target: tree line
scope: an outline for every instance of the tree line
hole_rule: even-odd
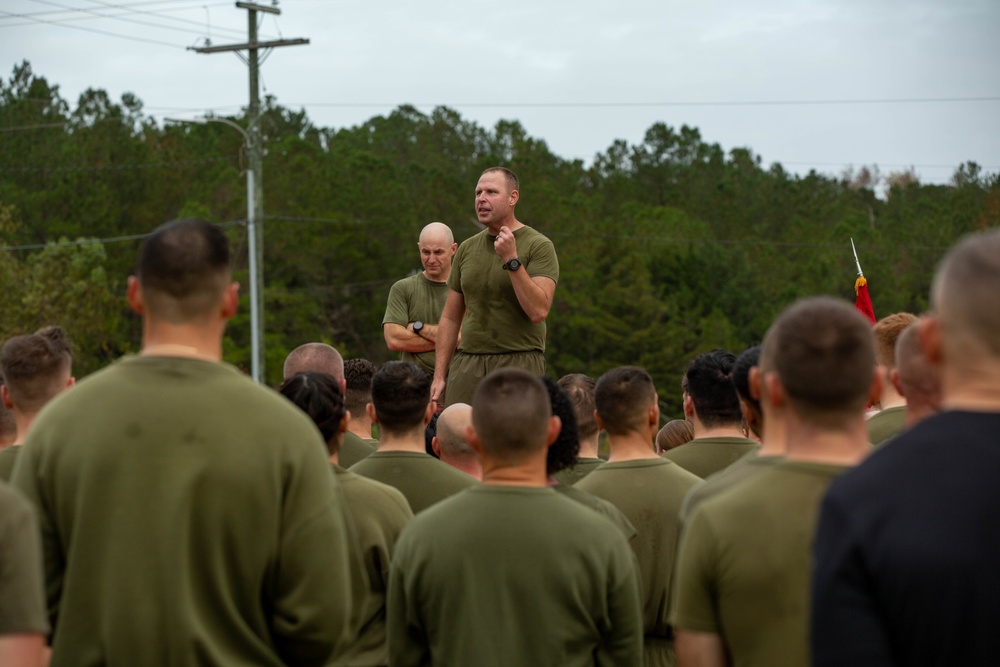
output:
[[[774,315],[798,297],[825,293],[853,300],[854,264],[849,238],[857,243],[877,314],[925,311],[932,269],[949,246],[964,233],[1000,225],[1000,177],[970,162],[957,167],[950,185],[922,185],[911,170],[880,178],[876,167],[834,175],[788,173],[779,163],[767,167],[749,147],[729,150],[703,139],[697,128],[655,122],[636,145],[618,139],[589,164],[559,157],[514,119],[484,128],[443,106],[428,114],[406,105],[350,128],[317,128],[306,115],[267,98],[263,106],[264,270],[265,345],[268,383],[277,384],[286,352],[305,341],[335,344],[346,356],[382,361],[393,357],[382,339],[381,319],[391,283],[421,268],[415,242],[422,225],[437,219],[450,225],[460,241],[479,231],[472,206],[474,185],[482,169],[501,163],[517,172],[523,184],[517,217],[551,237],[559,255],[562,275],[548,322],[547,358],[551,374],[582,372],[595,376],[619,364],[640,363],[655,376],[667,414],[680,416],[680,376],[690,357],[717,346],[738,352],[761,339]],[[74,336],[78,377],[139,348],[141,330],[122,299],[140,237],[170,218],[197,216],[227,225],[236,255],[235,278],[247,286],[245,156],[240,134],[220,124],[158,125],[131,93],[114,102],[103,89],[88,89],[73,106],[25,61],[0,86],[0,284],[4,297],[0,333],[3,338],[51,323],[61,324]],[[248,370],[250,362],[249,306],[248,294],[225,339],[225,359]],[[245,115],[228,117],[245,126]]]

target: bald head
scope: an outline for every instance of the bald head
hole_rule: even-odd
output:
[[[940,325],[941,333],[943,360],[949,367],[964,372],[977,372],[982,364],[1000,365],[1000,229],[966,236],[947,254],[936,272],[931,293],[931,307]]]
[[[340,383],[344,378],[344,362],[342,356],[334,347],[321,343],[306,343],[294,349],[286,358],[283,369],[283,377],[285,381],[300,372],[320,372],[331,376]]]
[[[475,456],[474,452],[465,440],[465,430],[472,422],[472,407],[464,403],[456,403],[445,409],[438,417],[436,435],[440,449],[441,458],[461,456]]]
[[[453,233],[449,226],[440,222],[431,222],[422,229],[418,241],[421,245],[428,244],[440,244],[449,246],[455,242]]]

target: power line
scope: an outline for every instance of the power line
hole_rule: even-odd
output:
[[[95,17],[118,21],[160,29],[181,32],[187,35],[191,35],[192,31],[187,28],[181,28],[160,23],[155,23],[134,19],[126,18],[120,15],[112,16],[98,12],[100,11],[81,8],[72,8],[47,0],[34,0],[35,2],[56,7],[60,7],[69,10],[82,12]],[[72,28],[61,21],[58,25],[63,25]]]
[[[229,3],[223,2],[214,3],[207,5],[203,2],[199,2],[196,0],[153,0],[148,2],[144,2],[124,4],[108,5],[109,7],[117,9],[128,9],[141,6],[161,5],[165,4],[174,5],[178,2],[185,2],[185,5],[164,8],[164,10],[181,10],[192,9],[205,6],[216,6],[229,5]],[[69,8],[65,10],[49,10],[34,12],[12,13],[8,13],[10,18],[30,18],[38,16],[44,16],[70,14],[78,12],[83,10],[76,8]]]
[[[68,24],[36,18],[30,19],[35,22],[94,33],[138,42],[165,46],[182,49],[186,47],[179,45],[158,40],[136,37],[93,28]],[[2,12],[3,15],[14,16],[8,12]]]
[[[167,162],[143,163],[115,165],[68,167],[6,167],[0,168],[0,173],[77,172],[110,171],[132,170],[161,168],[228,161],[232,158],[218,157]]]
[[[103,245],[107,244],[131,241],[140,240],[152,235],[154,232],[147,233],[105,238],[81,238],[74,241],[64,241],[36,244],[30,244],[15,246],[0,246],[0,251],[13,251],[36,250],[58,247],[74,247],[99,244]],[[240,220],[217,223],[217,227],[228,228],[245,225],[245,221]]]
[[[440,103],[407,103],[408,106],[419,107],[511,108],[631,108],[654,107],[722,107],[757,106],[814,106],[837,105],[904,104],[933,103],[967,103],[996,102],[1000,101],[1000,96],[972,97],[900,98],[790,100],[756,100],[650,101],[603,102],[597,101],[563,102],[462,102]],[[349,108],[360,108],[401,106],[397,103],[387,102],[290,102],[285,106]]]

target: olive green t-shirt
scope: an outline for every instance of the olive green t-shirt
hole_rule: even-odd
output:
[[[45,604],[44,583],[38,521],[29,502],[4,482],[0,482],[0,635],[31,633],[46,634],[49,628]]]
[[[686,470],[704,479],[711,475],[724,469],[748,453],[757,451],[760,447],[757,443],[749,439],[741,437],[717,437],[696,439],[660,454],[663,458],[673,461]]]
[[[465,490],[418,515],[403,530],[391,563],[388,609],[390,663],[395,666],[442,665],[485,667],[544,666],[574,667],[593,666],[640,666],[642,627],[635,559],[619,529],[592,511],[550,489],[482,485]]]
[[[676,628],[722,635],[735,667],[764,665],[774,667],[810,665],[808,648],[809,594],[812,546],[820,501],[831,481],[847,469],[843,466],[826,465],[785,460],[704,503],[692,515],[685,529],[677,560],[673,621]]]
[[[152,666],[186,664],[323,665],[348,639],[352,630],[352,563],[357,550],[340,487],[330,472],[323,438],[304,412],[271,389],[256,384],[233,366],[199,359],[153,356],[127,357],[91,375],[51,401],[37,417],[20,454],[11,483],[35,505],[41,528],[50,618],[54,634],[51,666],[111,664]]]
[[[359,542],[370,588],[360,615],[361,626],[357,637],[333,664],[339,667],[380,667],[388,664],[388,653],[386,641],[385,602],[391,553],[402,530],[413,514],[404,496],[395,488],[353,473],[337,465],[333,465],[333,470],[340,484]]]
[[[382,324],[393,323],[406,327],[411,322],[420,321],[426,324],[437,324],[446,302],[449,289],[447,282],[438,282],[430,280],[421,272],[395,282],[391,287]],[[435,360],[435,349],[420,353],[401,352],[400,358],[404,361],[415,363],[433,375]]]
[[[579,458],[574,466],[568,467],[554,474],[554,478],[562,484],[572,486],[605,462],[602,458]]]
[[[590,508],[616,525],[622,532],[626,539],[630,541],[636,537],[637,533],[636,529],[622,511],[613,504],[603,499],[572,486],[559,483],[552,487],[559,493]]]
[[[637,535],[631,544],[638,560],[643,593],[643,623],[645,636],[645,665],[672,665],[673,651],[669,621],[671,576],[679,532],[679,512],[686,493],[702,480],[670,461],[658,458],[605,463],[574,486],[606,500],[618,507],[637,529]]]
[[[0,450],[0,480],[6,481],[10,481],[15,463],[22,445],[12,445]]]
[[[757,456],[756,452],[751,452],[719,472],[712,475],[702,483],[693,488],[687,495],[681,510],[682,525],[688,520],[696,508],[706,500],[732,488],[783,460],[784,456]]]
[[[425,453],[402,451],[378,451],[351,467],[350,471],[396,488],[405,496],[414,514],[419,512],[447,497],[478,483],[474,478]]]
[[[343,436],[343,440],[338,453],[338,459],[342,467],[349,468],[372,454],[376,451],[376,447],[369,443],[350,431],[346,431]]]
[[[884,409],[875,414],[867,420],[869,442],[876,447],[902,432],[905,428],[906,405]]]
[[[503,262],[494,250],[495,238],[484,230],[461,243],[454,257],[452,270],[448,282],[449,288],[463,294],[466,310],[462,325],[462,337],[458,349],[469,354],[492,354],[535,350],[545,351],[546,322],[532,323],[518,301],[509,274],[502,268]],[[523,226],[513,232],[519,259],[523,265],[520,271],[526,270],[531,277],[547,277],[558,283],[559,266],[553,243],[532,227]]]

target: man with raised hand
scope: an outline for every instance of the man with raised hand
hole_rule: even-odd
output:
[[[433,376],[434,370],[438,322],[448,296],[448,281],[451,271],[453,257],[458,248],[451,229],[442,222],[433,222],[423,228],[417,241],[423,271],[393,283],[390,291],[382,324],[385,341],[390,350],[400,351],[402,360],[415,363]]]
[[[458,402],[470,403],[477,383],[494,369],[504,367],[522,368],[538,376],[545,374],[546,318],[551,307],[559,275],[558,259],[551,241],[539,232],[516,219],[514,210],[520,195],[518,177],[507,168],[493,167],[484,171],[476,185],[475,204],[478,221],[486,228],[462,243],[457,251],[448,283],[449,291],[437,334],[436,359],[431,398],[440,403],[446,397],[449,405]]]
[[[808,622],[811,549],[820,499],[832,480],[869,453],[864,407],[879,390],[874,361],[874,347],[868,322],[849,304],[826,296],[800,301],[782,313],[767,332],[760,357],[765,389],[760,396],[767,411],[779,408],[785,413],[786,458],[701,504],[686,523],[676,563],[673,614],[679,667],[723,667],[728,664],[780,666],[809,664]]]
[[[919,322],[919,341],[928,361],[941,372],[942,412],[926,418],[873,453],[862,465],[835,481],[824,500],[815,544],[814,595],[811,633],[813,663],[819,667],[838,665],[991,665],[1000,663],[1000,638],[995,629],[1000,613],[1000,484],[1000,292],[1000,229],[967,236],[948,253],[935,273],[930,296],[931,312]]]
[[[516,665],[641,665],[641,623],[638,582],[632,553],[620,531],[608,521],[549,487],[546,472],[546,449],[559,433],[559,419],[551,414],[547,392],[540,379],[521,369],[500,369],[487,377],[478,385],[473,400],[473,423],[467,438],[483,460],[483,482],[421,513],[406,527],[397,545],[391,568],[388,607],[390,664],[399,667],[449,665],[505,666]]]
[[[229,242],[220,227],[189,218],[161,226],[142,242],[136,275],[128,279],[127,302],[143,321],[141,352],[88,377],[37,417],[14,472],[13,485],[33,502],[40,520],[53,639],[52,665],[111,664],[151,666],[189,664],[324,665],[352,632],[349,558],[354,544],[338,483],[331,477],[321,436],[307,416],[272,390],[255,384],[236,368],[221,362],[225,324],[237,312],[238,284],[231,282]]]

